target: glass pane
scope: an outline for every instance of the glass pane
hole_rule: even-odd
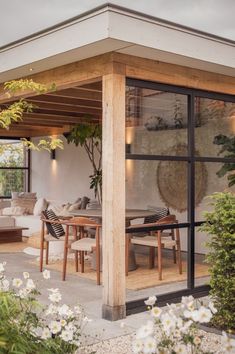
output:
[[[223,192],[224,190],[228,190],[235,193],[235,184],[229,188],[229,184],[231,180],[230,178],[235,172],[229,171],[223,175],[224,172],[232,166],[235,170],[235,163],[228,164],[211,162],[196,162],[195,169],[195,180],[196,194],[195,217],[195,221],[201,221],[204,219],[203,214],[205,211],[210,210],[210,199],[207,197],[215,192]]]
[[[22,192],[26,190],[27,190],[27,171],[25,170],[13,169],[15,170],[5,169],[0,169],[0,196],[3,197],[10,197],[12,191]]]
[[[130,153],[135,154],[170,155],[179,155],[184,156],[188,154],[187,147],[187,127],[188,123],[187,108],[187,96],[180,94],[136,87],[131,86],[127,86],[126,91],[126,142]]]
[[[21,141],[17,140],[0,139],[0,167],[23,167],[27,166],[27,153]]]
[[[175,214],[179,222],[183,222],[187,221],[187,162],[169,161],[153,161],[131,160],[126,160],[126,208],[147,209],[153,206],[161,208],[164,207],[168,207],[171,214]]]
[[[139,299],[150,296],[173,292],[185,289],[187,289],[187,263],[188,259],[187,248],[187,229],[179,228],[176,234],[176,229],[165,230],[164,233],[169,235],[168,237],[163,234],[161,236],[162,245],[161,256],[159,257],[157,244],[158,238],[157,234],[152,233],[151,238],[155,247],[151,249],[143,244],[135,244],[135,240],[143,240],[144,233],[139,233],[129,234],[131,241],[129,249],[129,272],[126,278],[126,289],[127,301]],[[161,279],[159,279],[159,274],[160,264],[162,269],[161,275]],[[174,249],[174,243],[172,243],[172,239],[178,242]],[[159,259],[161,260],[159,265]]]
[[[208,252],[208,248],[207,243],[208,242],[210,237],[206,234],[205,233],[200,231],[198,227],[195,230],[195,285],[198,286],[206,284],[208,284],[210,279],[209,272],[209,265],[206,261],[206,256]]]
[[[196,153],[201,156],[215,157],[219,156],[224,157],[231,157],[231,153],[226,148],[224,152],[220,153],[221,149],[225,146],[225,143],[229,142],[229,139],[234,138],[235,126],[235,103],[227,102],[205,98],[201,98],[197,97],[195,100],[196,126],[195,129],[195,139]],[[234,151],[233,156],[234,158]]]

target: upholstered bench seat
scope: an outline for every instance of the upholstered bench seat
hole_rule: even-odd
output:
[[[15,225],[15,219],[11,217],[7,216],[0,216],[0,228],[10,227],[14,227]]]

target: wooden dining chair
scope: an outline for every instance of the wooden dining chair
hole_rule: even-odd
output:
[[[154,268],[155,250],[157,247],[157,256],[158,264],[159,280],[162,280],[162,248],[172,248],[173,254],[173,259],[174,263],[178,262],[179,273],[182,274],[182,267],[181,250],[179,228],[170,228],[170,231],[163,230],[151,231],[151,235],[148,234],[145,236],[138,237],[138,236],[131,237],[131,234],[129,234],[129,240],[132,244],[137,245],[145,246],[149,247],[149,267]],[[136,225],[128,227],[129,231],[133,228],[141,230],[146,227],[153,226],[160,226],[173,224],[177,224],[178,222],[175,215],[169,215],[153,223]],[[178,258],[176,255],[177,252]]]
[[[77,234],[74,233],[74,235],[69,234],[69,220],[65,219],[62,220],[51,211],[47,210],[42,212],[41,217],[42,225],[41,229],[40,252],[40,272],[44,271],[43,270],[44,252],[44,248],[45,246],[46,255],[45,264],[48,265],[49,261],[49,248],[50,242],[54,242],[63,241],[64,243],[64,254],[67,253],[68,244],[77,239]],[[62,279],[65,280],[64,271],[64,263],[63,261]],[[65,226],[65,231],[64,229]]]
[[[75,217],[69,221],[69,224],[75,228],[79,231],[79,240],[74,241],[70,244],[71,249],[75,251],[75,264],[76,272],[78,272],[78,253],[80,254],[80,258],[81,272],[84,273],[84,258],[85,252],[96,252],[96,269],[97,285],[100,285],[101,282],[100,279],[101,264],[100,259],[100,244],[101,246],[100,237],[100,233],[101,225],[95,221],[85,217]],[[89,237],[84,229],[91,228],[95,229],[95,237]],[[64,256],[67,258],[67,254]],[[66,258],[65,262],[67,262]]]

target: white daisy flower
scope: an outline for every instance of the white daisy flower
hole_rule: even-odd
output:
[[[12,285],[17,288],[19,288],[23,283],[23,281],[19,278],[14,278],[12,282]]]
[[[80,306],[75,306],[74,308],[74,312],[77,314],[81,314],[82,313],[81,308]]]
[[[141,353],[143,349],[143,341],[141,339],[137,339],[133,341],[132,345],[132,349],[133,353]]]
[[[30,276],[28,272],[23,272],[23,275],[24,279],[28,279],[29,277]]]
[[[7,263],[3,262],[1,263],[0,264],[0,273],[4,272],[5,270],[5,264]]]
[[[169,315],[168,313],[162,315],[161,320],[163,327],[166,332],[168,332],[174,329],[175,329],[176,325],[176,321],[174,317]]]
[[[44,327],[46,328],[43,328],[41,336],[41,338],[45,340],[51,338],[51,333],[48,327]]]
[[[43,278],[47,280],[48,279],[50,279],[50,271],[48,270],[44,270],[43,273]]]
[[[202,305],[198,311],[198,315],[197,313],[195,320],[194,317],[195,316],[192,316],[193,320],[197,321],[201,323],[206,323],[210,322],[210,321],[213,316],[211,310],[206,308],[203,306]]]
[[[151,315],[155,318],[159,318],[161,316],[162,310],[158,307],[153,307],[151,311]]]
[[[152,306],[156,303],[157,299],[156,296],[152,296],[150,297],[145,301],[143,302],[148,306]]]
[[[189,296],[182,296],[181,303],[181,304],[186,305],[189,303],[193,302],[194,301],[194,297],[191,295]]]
[[[26,284],[26,288],[30,290],[32,290],[36,288],[36,286],[33,280],[32,279],[28,279]]]
[[[152,321],[148,321],[146,325],[144,325],[138,329],[137,333],[136,334],[136,338],[138,339],[142,339],[147,337],[151,335],[152,335],[154,327],[154,323]]]
[[[58,292],[53,292],[51,295],[50,293],[48,297],[51,302],[56,303],[60,302],[62,298],[61,294]]]
[[[68,330],[62,330],[60,337],[65,341],[68,342],[73,340],[73,332]]]
[[[156,340],[153,339],[155,338],[150,337],[146,337],[148,338],[145,338],[143,345],[143,352],[146,353],[156,353]]]
[[[51,321],[49,325],[49,328],[52,334],[56,334],[60,332],[61,330],[61,323],[57,321]]]
[[[10,284],[8,280],[6,279],[2,279],[0,282],[0,290],[4,292],[8,291],[10,286]]]
[[[58,312],[60,316],[72,317],[71,316],[73,315],[73,311],[70,309],[68,305],[64,304],[62,306],[58,308]]]

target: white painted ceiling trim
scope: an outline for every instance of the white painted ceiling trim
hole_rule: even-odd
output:
[[[228,75],[235,76],[235,42],[164,21],[112,5],[105,5],[89,13],[40,33],[22,40],[0,48],[0,82],[29,75],[31,69],[35,73],[97,55],[113,51],[134,55],[170,63],[178,64]]]

